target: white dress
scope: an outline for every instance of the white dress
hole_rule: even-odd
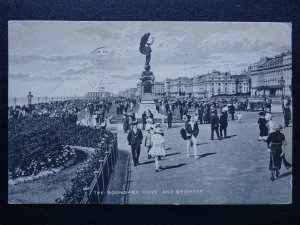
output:
[[[159,156],[165,156],[166,154],[164,142],[164,138],[159,134],[156,134],[156,133],[152,135],[151,140],[152,146],[149,152],[149,155],[154,156],[152,157]]]

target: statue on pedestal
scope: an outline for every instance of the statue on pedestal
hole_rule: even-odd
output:
[[[150,63],[149,65],[151,58],[151,54],[152,50],[150,46],[152,45],[154,41],[154,37],[152,37],[152,42],[150,43],[148,43],[148,38],[149,40],[150,33],[145,33],[142,37],[140,43],[140,47],[139,49],[141,53],[146,55],[145,68],[146,71],[149,71],[150,69]]]

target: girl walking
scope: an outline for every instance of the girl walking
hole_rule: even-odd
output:
[[[145,146],[147,147],[148,159],[152,158],[151,157],[149,154],[149,152],[151,148],[152,144],[151,141],[151,137],[153,134],[153,128],[151,127],[147,127],[146,131],[145,140]]]
[[[166,155],[165,148],[165,142],[163,137],[162,134],[163,133],[159,127],[155,129],[154,133],[151,137],[151,144],[152,146],[149,152],[149,154],[153,157],[155,157],[155,166],[156,172],[159,172],[161,167],[159,164],[159,162],[161,159],[161,157]]]

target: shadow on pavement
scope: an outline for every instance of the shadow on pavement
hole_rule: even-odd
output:
[[[187,164],[183,163],[180,163],[182,164],[179,164],[171,166],[166,166],[161,169],[163,170],[171,169],[181,167]]]
[[[208,144],[208,142],[204,143],[201,143],[197,144],[197,146],[201,145]]]
[[[148,161],[141,163],[139,163],[139,165],[148,164],[156,162],[153,160],[150,161]]]
[[[184,126],[182,124],[180,125],[172,125],[171,129],[172,128],[178,128]]]
[[[222,139],[226,139],[237,136],[238,135],[230,135],[225,138]]]
[[[287,176],[292,175],[292,171],[288,172],[283,173],[276,178],[279,179]]]
[[[211,155],[216,154],[216,152],[212,152],[214,153],[207,153],[200,155],[198,155],[199,158],[198,159]]]
[[[177,152],[175,153],[168,154],[164,155],[167,156],[165,157],[174,155],[178,154],[182,154]]]
[[[166,150],[171,150],[173,148],[170,147],[168,148],[164,149]]]

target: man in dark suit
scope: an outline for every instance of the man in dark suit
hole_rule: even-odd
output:
[[[168,124],[168,128],[171,128],[172,126],[172,114],[171,110],[169,110],[167,116]]]
[[[221,140],[221,137],[219,135],[219,130],[218,132],[219,126],[219,118],[214,111],[213,113],[212,111],[211,116],[211,140],[214,140],[214,131],[215,131],[219,140]]]
[[[130,146],[131,144],[131,149],[134,165],[135,166],[137,166],[139,163],[139,158],[141,149],[140,145],[142,144],[143,136],[142,131],[138,128],[137,127],[138,122],[137,121],[133,121],[135,122],[132,122],[132,127],[128,134],[127,139]]]
[[[195,118],[192,116],[189,122],[186,122],[185,129],[186,129],[187,137],[187,157],[191,156],[189,155],[191,144],[193,145],[194,155],[195,159],[197,159],[197,139],[196,139],[198,135],[199,131],[198,125],[196,121],[195,123]]]
[[[224,137],[227,138],[227,129],[228,123],[227,119],[228,121],[228,116],[227,111],[223,111],[221,114],[220,119],[220,135],[222,138],[222,134],[224,130]]]
[[[200,122],[200,124],[203,124],[203,120],[204,108],[202,104],[201,103],[198,109],[198,118]]]
[[[227,108],[229,108],[229,112],[231,115],[231,119],[234,120],[235,108],[232,102],[231,105]]]

